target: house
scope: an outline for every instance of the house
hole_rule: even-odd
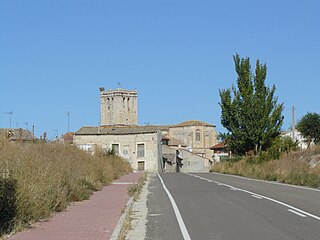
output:
[[[32,142],[38,139],[28,130],[26,130],[21,128],[13,129],[7,128],[3,128],[1,129],[0,130],[0,134],[1,136],[6,138],[13,142],[19,141],[26,142]]]
[[[91,151],[98,147],[107,151],[112,150],[118,155],[128,160],[132,167],[136,171],[144,171],[155,172],[162,171],[161,144],[161,130],[159,127],[147,126],[103,126],[99,127],[83,127],[74,134],[74,143],[80,148],[84,150]]]
[[[76,133],[73,132],[69,132],[65,133],[62,137],[62,139],[61,139],[64,144],[67,144],[72,145],[73,143],[74,134]]]
[[[295,129],[294,131],[290,130],[291,131],[285,131],[281,133],[281,136],[286,137],[290,137],[293,141],[298,143],[298,147],[300,147],[302,149],[307,149],[308,147],[307,141],[298,130]],[[315,143],[311,142],[311,146]]]
[[[155,125],[138,126],[138,113],[137,91],[119,89],[106,91],[104,88],[100,88],[100,126],[94,127],[83,127],[74,133],[73,143],[80,148],[87,151],[92,151],[97,147],[107,151],[112,150],[120,156],[128,160],[135,171],[147,171],[151,172],[172,171],[176,172],[181,171],[208,171],[212,163],[210,146],[217,143],[217,138],[214,125],[195,120],[186,121],[178,124],[161,126]]]
[[[227,147],[227,146],[224,142],[220,142],[222,143],[219,143],[209,148],[212,150],[213,150],[213,159],[216,161],[214,162],[219,162],[222,156],[223,157],[230,157],[231,153],[231,152]]]

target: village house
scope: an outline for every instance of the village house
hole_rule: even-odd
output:
[[[149,125],[143,126],[138,126],[138,110],[137,91],[118,89],[106,91],[104,88],[100,88],[100,126],[94,127],[83,127],[76,132],[73,139],[74,144],[80,148],[87,151],[92,151],[97,147],[106,150],[111,150],[118,155],[128,160],[134,170],[139,171],[160,172],[164,171],[173,172],[209,171],[213,162],[211,146],[217,143],[217,138],[215,130],[215,126],[204,122],[192,120],[178,124],[165,126],[153,126]]]
[[[33,133],[28,130],[20,128],[13,129],[7,128],[3,128],[1,129],[0,130],[0,136],[7,139],[12,142],[20,142],[18,141],[25,142],[32,142],[38,139],[33,135]]]

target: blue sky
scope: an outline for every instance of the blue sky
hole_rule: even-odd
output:
[[[236,80],[232,56],[237,52],[242,57],[250,57],[252,64],[258,59],[268,67],[267,84],[277,86],[276,95],[285,105],[283,129],[288,129],[291,121],[291,106],[296,106],[296,120],[308,112],[320,112],[319,96],[320,42],[320,1],[314,0],[303,1],[285,0],[254,1],[250,0],[92,0],[50,0],[0,0],[0,79],[1,83],[0,106],[0,127],[9,127],[9,116],[2,113],[13,111],[12,120],[12,127],[23,127],[35,125],[35,132],[38,136],[47,130],[49,138],[54,137],[58,131],[59,135],[67,131],[67,112],[71,113],[71,130],[76,131],[82,126],[96,126],[99,122],[99,87],[110,89],[116,88],[119,81],[122,88],[138,90],[139,124],[171,124],[193,119],[201,120],[217,125],[217,131],[223,131],[220,121],[219,89],[229,88]]]

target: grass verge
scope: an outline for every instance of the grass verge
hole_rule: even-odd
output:
[[[148,173],[144,173],[140,178],[137,184],[130,185],[129,189],[128,187],[128,192],[129,196],[133,198],[134,201],[137,201],[145,183],[147,179]],[[131,205],[128,210],[128,212],[125,219],[120,232],[118,240],[125,240],[127,235],[128,231],[132,230],[132,222],[133,218],[132,205]]]

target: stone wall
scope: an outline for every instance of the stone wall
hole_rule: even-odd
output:
[[[186,150],[181,149],[180,151],[179,149],[179,154],[178,156],[181,160],[182,158],[182,166],[180,170],[182,172],[209,172],[212,166],[212,162],[208,159],[197,155],[193,153]]]

